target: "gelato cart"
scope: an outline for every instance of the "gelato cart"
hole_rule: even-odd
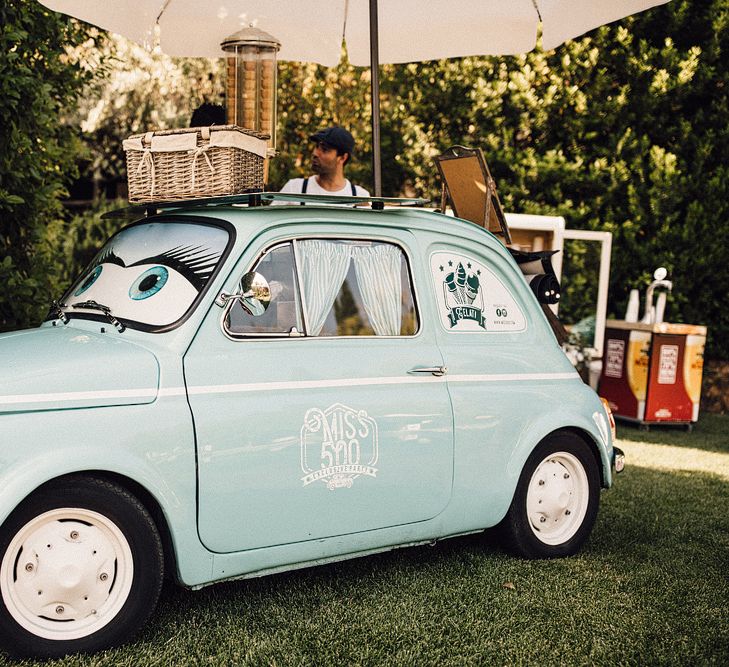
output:
[[[608,401],[615,417],[636,422],[646,428],[653,424],[673,424],[690,426],[698,419],[703,367],[703,354],[707,330],[705,326],[686,324],[633,322],[621,320],[608,320],[606,324],[603,365],[599,385],[599,395]]]

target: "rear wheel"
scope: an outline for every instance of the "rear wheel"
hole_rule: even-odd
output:
[[[523,469],[509,510],[501,525],[507,541],[512,550],[519,555],[530,558],[544,558],[568,556],[577,552],[587,539],[596,519],[599,503],[600,478],[596,459],[589,447],[575,434],[563,433],[550,437],[541,443],[529,457]]]
[[[163,570],[162,544],[154,523],[147,511],[136,498],[118,485],[94,478],[68,477],[40,488],[14,511],[0,531],[0,595],[0,641],[6,650],[15,656],[57,657],[76,652],[92,652],[118,644],[137,632],[155,608],[161,587]]]

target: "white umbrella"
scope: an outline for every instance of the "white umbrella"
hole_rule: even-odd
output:
[[[339,62],[344,39],[351,64],[372,67],[374,193],[380,195],[379,98],[378,64],[410,62],[473,55],[505,55],[528,52],[535,47],[538,29],[541,24],[543,49],[551,49],[598,26],[669,1],[660,0],[216,0],[212,3],[202,0],[39,0],[44,5],[151,47],[158,43],[163,52],[173,56],[221,57],[221,41],[243,27],[253,25],[276,37],[282,44],[278,59],[311,62],[332,66]]]

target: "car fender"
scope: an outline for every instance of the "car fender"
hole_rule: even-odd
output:
[[[511,496],[515,488],[522,470],[530,454],[545,438],[558,431],[570,430],[587,438],[594,451],[598,453],[601,466],[601,478],[603,487],[608,488],[612,485],[612,475],[611,462],[613,445],[606,414],[599,400],[592,390],[584,386],[585,392],[578,392],[574,401],[558,410],[543,413],[532,419],[526,424],[512,453],[507,466],[508,475],[512,482]]]
[[[155,404],[3,415],[0,426],[0,524],[27,497],[42,484],[67,474],[83,472],[127,478],[143,488],[160,508],[175,552],[179,578],[184,584],[209,579],[212,556],[201,544],[197,534],[196,507],[196,476],[193,426],[185,396],[162,397]]]

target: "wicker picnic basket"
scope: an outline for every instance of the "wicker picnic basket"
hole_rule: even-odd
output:
[[[264,162],[267,155],[267,135],[231,125],[155,131],[131,136],[122,143],[126,154],[129,197],[130,203],[143,203],[171,201],[238,194],[247,190],[263,188]]]

